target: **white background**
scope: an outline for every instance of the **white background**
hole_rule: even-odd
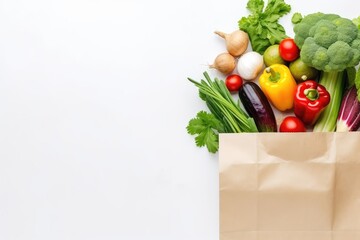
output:
[[[214,34],[213,30],[236,31],[238,19],[248,15],[245,0],[154,1],[136,0],[0,0],[0,240],[101,240],[106,239],[143,240],[147,239],[166,240],[218,240],[218,156],[196,147],[192,136],[188,135],[185,128],[190,119],[206,106],[198,97],[196,88],[186,78],[190,77],[199,80],[209,64],[225,47],[223,40]],[[293,36],[290,20],[292,13],[299,12],[305,14],[318,11],[337,13],[349,18],[358,17],[359,4],[352,0],[332,1],[286,0],[292,7],[292,12],[281,20],[289,35]],[[209,70],[212,77],[218,74],[213,70]]]

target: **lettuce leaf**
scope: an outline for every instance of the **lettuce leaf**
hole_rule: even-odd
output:
[[[248,33],[250,39],[251,45],[253,50],[261,54],[270,46],[274,44],[278,44],[281,40],[287,37],[284,27],[277,22],[283,16],[287,14],[291,11],[291,6],[285,3],[284,0],[268,0],[266,7],[263,0],[249,0],[247,4],[247,8],[251,13],[248,17],[243,17],[238,21],[239,29],[244,31]]]

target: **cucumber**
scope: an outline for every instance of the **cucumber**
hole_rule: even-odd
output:
[[[245,109],[248,113],[254,120],[259,132],[277,132],[277,126],[275,117],[274,112],[268,100],[261,89],[256,83],[252,82],[245,82],[242,87],[239,91],[239,97]]]

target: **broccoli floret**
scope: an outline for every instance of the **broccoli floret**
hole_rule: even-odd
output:
[[[330,72],[331,71],[341,71],[346,68],[356,66],[360,60],[360,32],[357,26],[350,20],[335,14],[326,14],[318,12],[303,17],[301,21],[294,26],[295,37],[294,39],[301,51],[300,55],[303,62],[319,70]]]
[[[356,49],[360,49],[360,37],[356,39],[351,43],[351,47]]]
[[[327,66],[330,61],[330,59],[327,53],[327,49],[322,47],[318,48],[314,55],[313,62],[314,65],[320,65]]]
[[[296,24],[294,27],[294,32],[296,32],[298,33],[296,37],[295,35],[296,41],[296,43],[299,47],[300,45],[302,46],[305,40],[306,36],[310,35],[309,34],[309,31],[311,27],[311,25],[304,23],[302,24]]]
[[[337,26],[338,32],[338,37],[339,41],[343,41],[347,43],[351,43],[353,40],[357,38],[358,31],[354,31],[354,30],[356,27],[351,20],[343,18],[338,18],[333,21],[336,26]]]
[[[339,71],[345,68],[347,68],[347,65],[352,61],[354,57],[354,53],[351,47],[346,43],[341,41],[337,41],[328,48],[327,54],[330,56],[337,56],[331,58],[328,65],[329,69],[330,70]]]
[[[336,14],[324,14],[323,13],[322,18],[329,21],[332,21],[336,19],[340,18],[340,16]]]
[[[302,22],[305,22],[311,25],[314,25],[314,23],[326,18],[324,13],[318,12],[317,13],[313,13],[308,15],[304,17],[303,16]]]
[[[315,26],[311,28],[312,32],[310,32],[314,39],[317,44],[323,47],[328,48],[335,42],[338,40],[337,26],[326,20],[320,20]]]
[[[302,61],[312,63],[307,65],[316,66],[325,66],[329,64],[330,59],[327,53],[327,49],[318,45],[315,41],[314,38],[307,38],[300,53],[300,54]],[[314,52],[313,49],[318,49]]]

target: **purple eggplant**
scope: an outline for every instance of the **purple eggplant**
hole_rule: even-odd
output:
[[[277,126],[275,116],[272,108],[266,97],[260,87],[256,83],[252,82],[245,82],[239,91],[239,97],[245,109],[248,113],[254,120],[259,132],[277,132]]]
[[[336,131],[339,132],[343,132],[356,131],[359,129],[360,125],[360,103],[357,96],[357,90],[355,86],[351,87],[351,88],[347,89],[343,96],[338,116],[337,123]]]

